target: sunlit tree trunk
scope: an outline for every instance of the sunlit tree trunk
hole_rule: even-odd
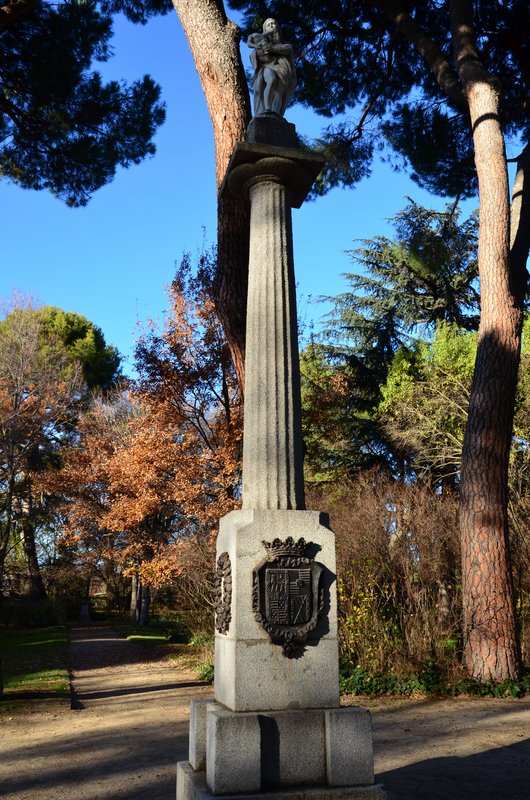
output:
[[[240,31],[236,24],[226,17],[223,3],[216,0],[172,0],[187,38],[206,99],[213,127],[216,159],[216,183],[218,191],[236,141],[242,141],[250,118],[250,106],[249,95],[239,50]],[[218,199],[218,268],[214,287],[216,306],[230,349],[240,387],[244,388],[245,329],[248,268],[249,209],[247,203],[227,198]]]
[[[138,621],[140,626],[147,626],[149,623],[150,614],[151,592],[150,588],[142,583],[141,586],[141,601],[139,619]]]
[[[131,590],[131,597],[129,614],[132,624],[137,624],[139,617],[139,611],[140,589],[141,586],[138,575],[135,571],[132,575]]]
[[[520,671],[520,657],[509,549],[507,479],[521,341],[524,290],[518,272],[512,269],[510,254],[510,215],[508,177],[504,144],[499,118],[500,89],[493,78],[486,73],[477,54],[471,22],[472,10],[470,0],[451,0],[454,49],[458,72],[468,103],[473,136],[480,197],[479,226],[479,269],[481,285],[481,317],[477,353],[462,458],[460,508],[460,528],[462,548],[462,586],[464,621],[464,656],[468,673],[479,680],[517,678]]]

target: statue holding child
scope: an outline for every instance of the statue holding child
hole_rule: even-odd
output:
[[[252,51],[250,59],[255,70],[254,77],[254,116],[271,115],[283,117],[287,104],[294,92],[297,82],[293,50],[291,45],[283,41],[279,26],[275,19],[267,19],[263,25],[263,33],[253,33],[248,37],[247,44]]]

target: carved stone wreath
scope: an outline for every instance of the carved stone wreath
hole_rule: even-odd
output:
[[[253,591],[252,602],[255,618],[268,634],[271,642],[281,646],[285,656],[292,658],[302,654],[308,634],[316,628],[324,605],[324,594],[321,582],[321,578],[324,567],[307,554],[308,550],[314,546],[311,542],[307,543],[301,537],[296,543],[291,536],[284,541],[276,538],[272,543],[262,542],[270,556],[253,570]]]
[[[232,575],[230,558],[228,552],[223,552],[218,558],[216,567],[215,586],[215,626],[217,631],[221,634],[225,634],[228,632],[231,620],[232,584]]]

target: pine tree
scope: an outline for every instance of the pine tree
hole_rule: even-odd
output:
[[[111,57],[112,11],[121,10],[135,21],[145,22],[151,14],[169,10],[170,4],[163,2],[81,3],[71,0],[58,4],[25,0],[7,0],[0,9],[0,37],[3,55],[0,70],[0,176],[25,188],[47,189],[71,206],[85,205],[94,191],[112,180],[118,166],[128,167],[155,153],[152,137],[165,116],[158,86],[148,75],[130,85],[116,80],[104,83],[99,72],[91,70],[93,61],[105,62]]]

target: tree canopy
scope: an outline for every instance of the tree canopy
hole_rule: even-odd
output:
[[[48,189],[71,206],[85,205],[93,192],[112,180],[118,166],[127,167],[155,153],[153,135],[166,116],[157,84],[147,75],[131,84],[116,80],[104,82],[99,72],[92,70],[93,61],[105,62],[111,57],[112,13],[121,11],[133,21],[143,23],[153,14],[169,11],[171,4],[157,0],[147,3],[124,1],[83,3],[72,0],[60,3],[8,0],[0,9],[0,38],[3,55],[0,67],[0,176],[28,189]]]
[[[360,242],[349,254],[357,270],[345,275],[350,289],[330,299],[335,306],[328,315],[320,344],[311,344],[302,355],[303,396],[308,440],[308,456],[312,480],[334,480],[338,474],[352,474],[361,467],[382,464],[397,466],[406,457],[396,439],[392,443],[379,419],[381,394],[400,349],[414,348],[416,340],[432,337],[440,323],[452,324],[459,330],[477,330],[479,303],[476,254],[477,226],[475,215],[461,221],[459,211],[451,204],[442,213],[411,202],[391,219],[396,232],[393,238],[378,236]],[[324,388],[324,397],[318,397]]]
[[[413,179],[421,186],[441,196],[470,196],[478,191],[466,98],[452,60],[452,32],[445,3],[405,2],[401,0],[370,0],[324,3],[313,0],[296,7],[288,0],[230,0],[231,7],[243,12],[245,28],[254,29],[269,15],[280,20],[283,32],[297,50],[298,101],[333,121],[324,129],[320,142],[330,160],[319,187],[322,192],[335,185],[353,186],[370,172],[371,158],[382,150],[395,165],[406,165]],[[508,0],[502,3],[480,0],[473,3],[473,19],[479,49],[502,94],[502,124],[505,135],[515,144],[530,141],[530,10],[526,0]]]

